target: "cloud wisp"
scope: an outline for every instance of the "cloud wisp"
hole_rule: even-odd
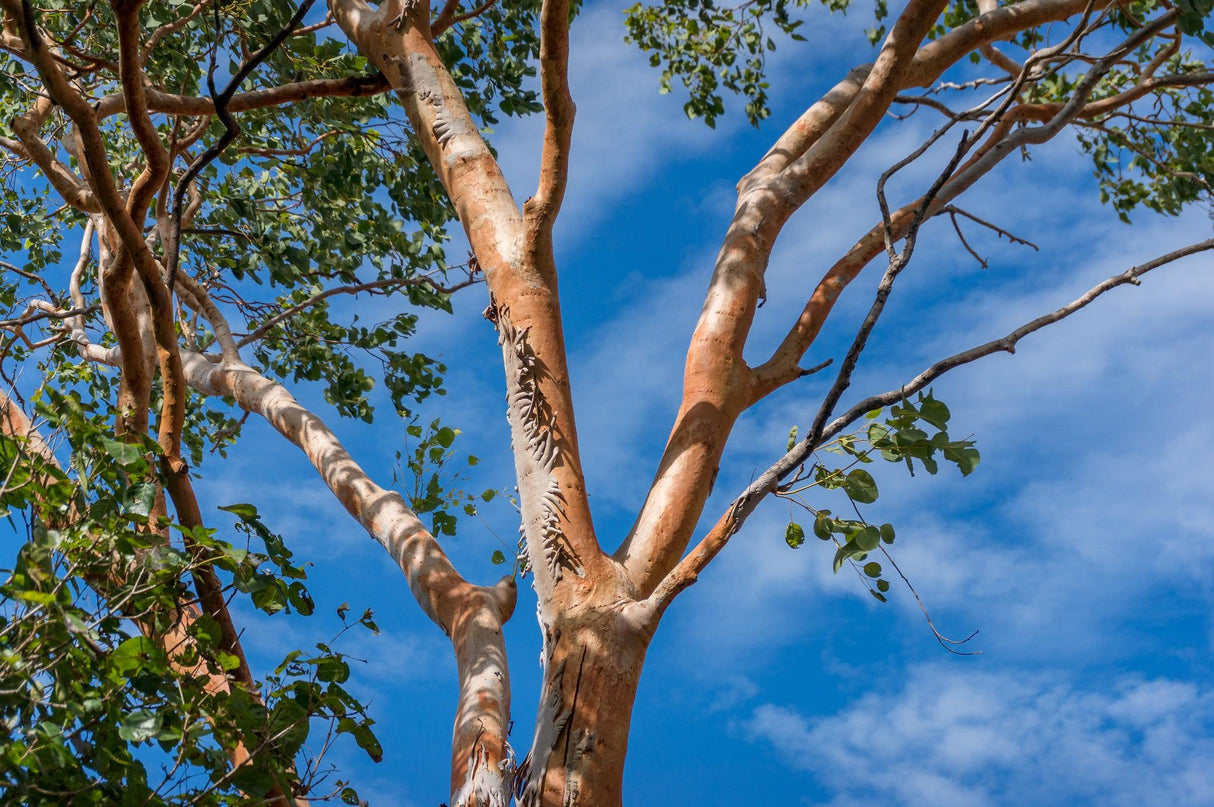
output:
[[[813,720],[781,705],[762,704],[738,727],[753,741],[769,744],[790,767],[812,774],[838,794],[828,804],[837,807],[885,802],[912,807],[983,807],[1100,804],[1115,807],[1150,804],[1196,807],[1214,802],[1214,691],[1190,682],[1126,677],[1093,689],[1082,688],[1058,673],[1008,670],[994,673],[963,672],[935,664],[912,669],[903,687],[866,694],[836,714]]]

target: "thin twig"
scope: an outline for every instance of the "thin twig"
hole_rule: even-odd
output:
[[[824,426],[845,390],[850,386],[851,376],[874,328],[883,311],[896,278],[909,262],[917,241],[917,234],[927,211],[974,141],[964,132],[952,158],[921,199],[905,235],[902,250],[894,255],[892,251],[892,227],[889,223],[888,207],[884,205],[884,194],[880,194],[883,203],[886,226],[887,248],[891,253],[890,263],[878,286],[875,298],[850,347],[842,362],[835,381],[822,402],[806,440],[815,447],[820,440]]]
[[[389,278],[358,284],[336,287],[320,292],[305,300],[286,309],[262,323],[259,327],[238,342],[238,347],[243,347],[262,338],[274,327],[283,321],[329,297],[341,294],[356,294],[369,291],[408,286],[430,285],[436,292],[449,294],[478,282],[473,276],[451,286],[442,286],[437,284],[430,277],[410,278]]]
[[[978,634],[980,630],[976,629],[964,639],[958,640],[947,638],[937,629],[927,609],[915,588],[883,545],[881,551],[914,597],[929,627],[939,644],[948,652],[955,655],[966,656],[980,655],[984,651],[963,651],[957,650],[951,645],[959,645],[966,644]]]
[[[1040,251],[1038,246],[1027,240],[1017,236],[1002,228],[953,205],[948,205],[940,210],[936,215],[947,213],[958,237],[964,247],[984,269],[988,269],[988,262],[977,253],[968,242],[957,220],[958,215],[967,218],[993,231],[1000,236],[1006,237],[1014,244],[1027,245],[1036,251]]]
[[[999,352],[1014,353],[1017,343],[1025,336],[1067,317],[1086,306],[1105,293],[1121,285],[1139,285],[1141,276],[1155,269],[1191,255],[1214,249],[1214,239],[1209,239],[1173,251],[1104,280],[1067,305],[1031,321],[1004,336],[961,352],[935,363],[901,387],[863,399],[833,421],[823,431],[819,441],[828,441],[869,412],[897,402],[906,396],[921,390],[948,371],[988,355]],[[796,456],[796,449],[789,454]]]

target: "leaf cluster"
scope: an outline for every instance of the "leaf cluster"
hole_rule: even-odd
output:
[[[806,21],[792,14],[811,5],[809,0],[747,0],[736,6],[720,5],[714,0],[664,0],[649,5],[638,3],[626,11],[627,39],[650,54],[650,66],[662,68],[660,88],[663,93],[671,92],[673,80],[678,79],[689,94],[683,108],[690,119],[702,118],[711,128],[725,111],[724,91],[739,95],[745,100],[745,115],[753,126],[770,114],[765,71],[767,55],[776,49],[776,32],[796,41],[806,41],[799,29]],[[846,10],[850,0],[821,0],[830,10]]]
[[[500,491],[490,488],[477,494],[468,492],[459,487],[466,479],[460,471],[451,473],[449,469],[456,456],[452,446],[460,430],[445,426],[437,418],[425,427],[416,421],[405,427],[409,441],[404,452],[396,452],[397,463],[405,463],[400,473],[394,472],[394,481],[399,481],[402,476],[412,482],[407,494],[410,508],[419,515],[431,514],[432,534],[436,536],[455,536],[458,523],[458,513],[462,512],[465,516],[477,516],[478,502],[487,503],[494,499]],[[465,455],[463,462],[468,467],[476,466],[480,460],[474,455]]]
[[[0,787],[15,804],[234,805],[298,779],[305,787],[318,785],[318,768],[300,772],[297,760],[315,725],[328,723],[337,734],[348,734],[375,759],[381,754],[363,705],[342,686],[350,673],[345,656],[326,644],[307,655],[295,650],[254,692],[236,682],[220,690],[208,683],[235,671],[240,660],[225,647],[219,621],[200,610],[191,579],[206,567],[225,580],[225,597],[244,597],[265,613],[313,611],[302,567],[248,504],[224,508],[238,517],[244,546],[222,539],[216,530],[186,529],[154,516],[158,446],[152,440],[119,441],[108,435],[96,406],[76,393],[47,391],[38,399],[39,410],[71,446],[72,463],[66,471],[12,438],[0,437],[0,466],[6,470],[0,504],[9,519],[23,519],[25,538],[0,583]],[[251,754],[251,762],[233,770],[228,753],[239,743]],[[343,784],[340,789],[348,803],[357,803],[357,794]],[[370,613],[358,622],[373,629]]]
[[[879,562],[868,560],[869,555],[894,542],[896,534],[892,524],[872,525],[863,515],[859,506],[875,503],[880,495],[874,475],[858,465],[872,464],[877,456],[888,462],[905,464],[912,477],[917,464],[930,474],[937,474],[941,460],[954,465],[966,477],[978,466],[980,455],[972,440],[952,440],[946,429],[952,413],[930,390],[892,406],[887,414],[880,409],[866,414],[867,425],[854,432],[841,435],[822,449],[827,452],[848,458],[843,467],[817,460],[808,468],[804,468],[778,490],[779,495],[813,515],[812,533],[822,541],[833,541],[837,548],[833,564],[836,574],[848,561],[857,566],[871,594],[883,603],[890,584],[882,577],[883,569]],[[802,495],[813,488],[842,492],[855,516],[836,516],[831,510],[811,505]],[[791,548],[799,548],[805,541],[805,528],[795,520],[790,520],[785,533],[785,540]],[[789,433],[789,446],[795,445],[797,430],[795,426]]]

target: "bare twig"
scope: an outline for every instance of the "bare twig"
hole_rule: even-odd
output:
[[[436,37],[454,25],[480,15],[496,4],[498,0],[486,0],[472,10],[461,14],[455,13],[459,6],[458,0],[452,2],[450,1],[445,5],[439,18],[435,20],[431,27],[432,36]]]
[[[284,310],[262,323],[258,328],[241,339],[237,344],[242,347],[255,342],[263,337],[275,326],[298,313],[330,297],[341,294],[356,294],[376,290],[413,286],[428,285],[437,292],[449,294],[478,282],[471,274],[467,279],[450,286],[440,286],[430,277],[400,278],[388,278],[370,282],[330,288]]]
[[[988,262],[977,253],[968,242],[957,220],[958,215],[967,218],[993,231],[1000,236],[1006,237],[1014,244],[1019,244],[1028,246],[1039,252],[1038,246],[1024,239],[1019,237],[1000,227],[953,205],[948,205],[940,210],[940,213],[947,213],[950,217],[951,222],[958,237],[964,247],[984,269],[988,269]]]
[[[883,194],[879,192],[886,224],[887,249],[891,256],[889,265],[878,286],[875,298],[850,347],[842,362],[834,383],[824,398],[806,440],[812,445],[817,445],[825,424],[843,393],[850,385],[852,375],[869,337],[883,311],[896,278],[909,262],[915,247],[919,228],[929,207],[950,177],[974,140],[964,132],[951,160],[922,198],[904,238],[902,251],[893,252],[892,226],[889,222],[889,212]],[[882,175],[882,183],[895,170],[906,164],[921,152],[917,152]]]
[[[1031,321],[1000,338],[961,352],[935,363],[901,387],[863,399],[833,421],[823,431],[819,442],[831,439],[868,412],[897,402],[907,395],[920,391],[948,371],[988,355],[999,352],[1014,353],[1016,345],[1023,337],[1069,316],[1084,307],[1108,291],[1122,285],[1139,285],[1141,275],[1190,255],[1214,249],[1214,239],[1209,239],[1173,251],[1104,280],[1065,306]]]
[[[942,648],[954,655],[966,656],[981,655],[984,651],[962,651],[955,649],[954,645],[962,645],[968,643],[980,632],[976,629],[964,639],[951,639],[943,635],[936,627],[931,616],[916,589],[887,550],[882,545],[881,552],[895,570],[915,599],[933,635]]]

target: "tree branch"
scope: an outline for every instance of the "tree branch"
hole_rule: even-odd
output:
[[[118,74],[130,126],[146,160],[144,169],[133,183],[127,198],[127,209],[137,226],[141,227],[149,203],[166,178],[169,170],[169,155],[147,110],[140,39],[141,29],[139,15],[144,0],[111,0],[111,6],[117,21],[119,53]]]
[[[362,97],[379,94],[390,89],[387,79],[381,74],[327,79],[314,79],[234,94],[227,105],[228,112],[236,113],[275,106],[320,97]],[[209,97],[185,96],[166,92],[149,87],[146,92],[149,111],[182,116],[215,115],[214,99]],[[121,94],[111,94],[100,99],[97,104],[97,114],[100,119],[125,111],[125,100]]]
[[[431,32],[433,37],[437,37],[454,25],[481,15],[496,4],[499,0],[485,0],[469,12],[457,13],[460,6],[459,0],[447,0],[439,16],[431,25]]]
[[[885,114],[910,68],[913,55],[944,7],[947,0],[912,0],[894,25],[877,60],[851,98],[859,73],[847,77],[822,103],[822,118],[804,126],[804,141],[817,126],[829,126],[812,147],[777,174],[762,170],[763,181],[744,180],[733,220],[725,237],[687,356],[682,402],[648,496],[631,532],[615,554],[641,593],[648,594],[678,561],[686,547],[707,499],[724,446],[736,417],[751,403],[751,373],[742,356],[759,299],[766,296],[764,276],[772,246],[788,217],[848,160]],[[845,113],[837,113],[843,99],[850,96]],[[783,153],[768,153],[772,160],[785,161]]]
[[[481,789],[505,797],[508,758],[506,735],[509,724],[509,680],[501,626],[511,617],[517,597],[513,576],[504,577],[493,587],[475,586],[462,579],[439,545],[398,493],[384,489],[373,482],[319,417],[302,407],[286,389],[244,365],[231,363],[213,364],[198,353],[186,353],[186,365],[192,387],[206,395],[232,396],[243,410],[261,415],[287,440],[301,449],[343,506],[393,558],[406,577],[410,590],[425,613],[452,639],[460,674],[460,698],[453,744],[452,780],[477,792]]]
[[[213,49],[207,81],[216,114],[224,126],[224,132],[219,139],[190,164],[178,183],[173,196],[168,232],[164,235],[166,272],[168,291],[172,293],[178,266],[182,213],[185,196],[195,178],[239,136],[240,128],[227,106],[240,85],[258,66],[286,40],[303,19],[315,0],[302,0],[295,13],[287,24],[264,46],[244,60],[223,91],[217,93],[214,81],[215,62]],[[219,37],[219,7],[215,6],[216,37]]]
[[[144,46],[140,55],[140,64],[146,64],[147,60],[160,41],[182,29],[202,14],[208,7],[213,0],[199,0],[188,13],[171,22],[164,24],[153,30]]]
[[[39,131],[53,105],[49,98],[41,97],[30,111],[14,119],[10,125],[19,139],[19,144],[3,139],[3,145],[21,158],[30,160],[40,169],[47,180],[69,205],[84,213],[96,213],[101,211],[101,204],[86,183],[55,156],[40,137]]]
[[[1005,336],[953,355],[934,364],[899,388],[866,398],[850,408],[824,428],[818,444],[828,442],[868,412],[894,403],[925,388],[948,371],[1000,351],[1014,354],[1017,343],[1026,336],[1063,319],[1083,308],[1105,293],[1122,285],[1140,285],[1140,278],[1147,273],[1185,257],[1214,249],[1214,239],[1209,239],[1173,251],[1108,278],[1090,289],[1067,305],[1022,325]]]
[[[1173,251],[1108,278],[1065,306],[1031,321],[1000,338],[953,355],[934,364],[899,388],[863,399],[822,429],[819,437],[807,436],[764,472],[739,495],[696,547],[664,578],[645,604],[651,619],[660,616],[678,594],[694,583],[699,575],[724,547],[762,500],[777,489],[779,483],[809,460],[814,451],[840,434],[870,411],[891,405],[925,388],[948,371],[994,353],[1003,352],[1014,353],[1016,344],[1026,336],[1063,319],[1083,308],[1108,291],[1122,285],[1139,285],[1142,275],[1185,257],[1214,249],[1214,239],[1208,239]]]
[[[1174,21],[1174,14],[1169,12],[1133,34],[1091,66],[1076,86],[1069,101],[1059,109],[1047,124],[1013,130],[1019,107],[1006,108],[1018,90],[1014,87],[1002,106],[993,111],[982,127],[992,127],[992,135],[939,191],[927,210],[926,217],[937,215],[944,207],[994,168],[1002,160],[1026,146],[1047,142],[1080,114],[1090,94],[1100,80],[1123,54],[1147,41]],[[873,228],[833,265],[818,284],[798,319],[770,359],[754,371],[756,400],[798,377],[797,364],[813,342],[842,291],[880,252],[887,240],[898,240],[905,232],[922,200],[915,200],[885,219],[884,223]],[[1018,83],[1027,78],[1027,73],[1040,60],[1059,50],[1058,46],[1032,55]]]
[[[552,240],[552,228],[561,205],[567,182],[570,149],[575,109],[568,85],[569,35],[570,11],[569,0],[543,0],[540,15],[540,80],[546,120],[541,159],[539,183],[534,197],[524,204],[524,213],[527,224],[529,248],[535,251],[541,265],[552,264],[551,271],[555,273]]]
[[[427,158],[450,197],[490,289],[492,321],[497,324],[506,374],[508,409],[524,523],[537,589],[544,600],[557,588],[578,587],[608,565],[595,538],[578,448],[559,300],[553,268],[540,253],[527,248],[527,226],[493,154],[481,136],[460,91],[429,36],[429,22],[420,6],[386,4],[375,10],[360,0],[346,0],[332,4],[339,24],[357,46],[386,75],[394,87]]]
[[[941,209],[940,213],[947,213],[960,242],[966,250],[980,265],[984,269],[988,268],[988,262],[975,251],[966,238],[957,220],[958,216],[971,220],[1001,236],[1006,237],[1012,244],[1019,244],[1031,247],[1035,251],[1039,251],[1039,246],[975,215],[952,205],[949,205]]]

